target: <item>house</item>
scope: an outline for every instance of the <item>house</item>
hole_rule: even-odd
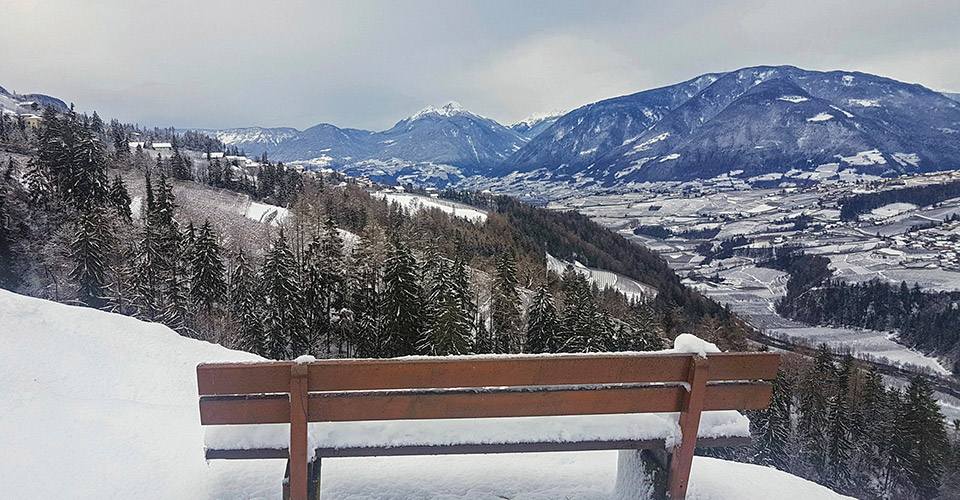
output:
[[[29,128],[35,130],[39,128],[42,122],[42,117],[32,114],[22,114],[24,115],[19,115],[28,129]]]
[[[209,152],[208,155],[209,159],[224,159],[226,153],[222,152]]]
[[[169,150],[172,148],[172,144],[168,142],[156,142],[152,144],[152,148],[155,150]]]
[[[145,143],[141,141],[137,141],[133,142],[128,142],[128,146],[131,150],[135,150],[138,147],[142,149],[145,148]]]

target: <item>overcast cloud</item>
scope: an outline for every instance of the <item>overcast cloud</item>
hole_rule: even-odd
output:
[[[455,100],[472,111],[509,124],[533,113],[572,108],[601,99],[673,83],[702,74],[761,64],[790,64],[809,69],[846,69],[874,73],[943,90],[960,91],[960,9],[956,1],[715,1],[587,2],[583,1],[373,2],[196,1],[183,2],[0,0],[0,86],[22,93],[41,92],[74,102],[79,109],[152,126],[224,128],[255,125],[305,128],[321,122],[380,131],[425,106]]]

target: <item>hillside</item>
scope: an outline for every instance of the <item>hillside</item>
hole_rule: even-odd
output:
[[[181,336],[163,326],[90,309],[57,304],[0,290],[0,321],[6,326],[0,345],[7,359],[0,369],[0,434],[7,456],[17,457],[0,465],[0,495],[7,498],[252,499],[279,498],[283,461],[205,462],[203,458],[204,431],[199,424],[194,366],[201,361],[256,360],[255,356]],[[325,462],[322,484],[324,499],[483,499],[495,497],[542,499],[569,497],[592,499],[616,498],[617,455],[615,451],[486,456],[335,459]],[[701,457],[695,458],[689,498],[708,500],[780,499],[847,499],[825,488],[774,469]]]

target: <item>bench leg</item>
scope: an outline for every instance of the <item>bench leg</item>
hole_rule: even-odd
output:
[[[614,499],[619,500],[667,500],[667,457],[666,450],[619,450]]]
[[[320,500],[320,488],[321,466],[321,458],[318,456],[308,465],[308,481],[307,498],[310,500]]]
[[[697,438],[701,413],[703,409],[708,375],[708,368],[707,359],[698,356],[693,358],[688,379],[690,387],[683,400],[678,424],[682,433],[681,442],[675,447],[670,460],[668,484],[669,496],[670,500],[683,500],[686,496]]]
[[[309,462],[307,476],[308,480],[307,485],[307,498],[310,500],[320,500],[321,457],[317,456],[313,462]],[[290,500],[290,463],[288,459],[282,489],[282,500]]]

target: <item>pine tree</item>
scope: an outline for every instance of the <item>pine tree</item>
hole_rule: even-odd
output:
[[[441,261],[436,271],[429,295],[427,299],[425,328],[423,337],[417,347],[422,354],[443,356],[468,353],[470,348],[473,319],[466,301],[470,303],[469,292],[461,289],[464,285],[464,281],[456,276],[462,273],[465,274],[465,266],[461,263],[449,263]]]
[[[370,224],[363,231],[360,242],[353,254],[354,272],[351,281],[351,295],[350,306],[353,314],[354,332],[353,344],[355,345],[357,355],[368,357],[380,357],[385,355],[385,344],[387,340],[384,328],[384,318],[382,306],[382,284],[383,264],[386,258],[386,238],[382,229],[377,224]]]
[[[568,266],[562,277],[563,305],[561,316],[561,333],[562,343],[560,347],[561,352],[583,352],[591,349],[597,336],[597,327],[596,320],[598,312],[596,303],[590,286],[582,275],[574,270],[572,266]]]
[[[209,315],[214,304],[222,300],[226,291],[226,284],[224,280],[224,266],[221,256],[221,250],[215,239],[209,220],[206,220],[193,242],[193,248],[191,266],[191,296],[194,302],[204,308]]]
[[[384,314],[384,330],[387,338],[384,343],[383,354],[388,357],[410,355],[415,354],[423,325],[422,290],[417,278],[417,268],[415,260],[408,250],[399,242],[395,242],[391,246],[386,258],[384,273],[384,291],[382,295],[382,302]]]
[[[336,333],[338,353],[342,351],[344,347],[339,320],[340,312],[344,305],[346,290],[346,278],[344,272],[343,240],[333,219],[329,216],[324,227],[323,235],[319,251],[319,273],[321,289],[320,297],[323,311],[326,352],[330,354],[333,338]]]
[[[532,353],[551,353],[558,352],[560,345],[560,327],[554,300],[544,284],[538,288],[529,310],[526,334],[526,345],[525,352]]]
[[[828,441],[829,461],[829,485],[839,491],[848,491],[851,486],[851,477],[850,464],[853,454],[851,411],[848,399],[850,378],[853,374],[852,356],[848,355],[838,375],[835,394],[829,404],[829,433],[827,437]]]
[[[308,354],[313,350],[306,336],[302,306],[303,302],[298,281],[298,274],[295,259],[290,251],[282,229],[272,249],[266,254],[261,274],[265,297],[264,331],[266,335],[266,348],[267,356],[273,359],[283,359]]]
[[[262,322],[260,315],[262,305],[259,301],[255,292],[254,273],[248,263],[245,254],[241,251],[237,255],[236,263],[231,274],[229,288],[229,314],[235,337],[234,341],[238,348],[266,357],[270,356],[264,336]]]
[[[631,351],[654,351],[664,349],[667,343],[664,332],[655,310],[647,304],[642,304],[629,321],[629,329],[619,343],[622,350]]]
[[[106,220],[99,209],[92,209],[83,214],[77,222],[73,240],[70,247],[70,255],[73,262],[73,266],[70,277],[78,286],[77,296],[81,302],[91,307],[101,308],[105,303],[106,262],[112,240]]]
[[[930,383],[918,375],[910,383],[907,389],[905,402],[904,427],[898,430],[909,436],[909,441],[913,444],[906,470],[911,481],[924,498],[931,498],[936,494],[944,468],[944,463],[949,444],[945,428],[945,419],[941,412]]]
[[[505,353],[518,351],[521,344],[520,339],[521,317],[516,266],[512,256],[504,251],[498,262],[491,292],[491,314],[490,340],[489,351],[495,353]]]
[[[120,175],[118,173],[114,178],[110,188],[108,197],[111,204],[122,218],[129,221],[132,217],[130,205],[131,199]]]
[[[781,369],[773,383],[771,400],[767,409],[759,411],[755,417],[751,417],[751,423],[754,424],[756,437],[754,462],[763,465],[773,466],[781,470],[787,470],[790,462],[789,448],[792,438],[792,385]]]

